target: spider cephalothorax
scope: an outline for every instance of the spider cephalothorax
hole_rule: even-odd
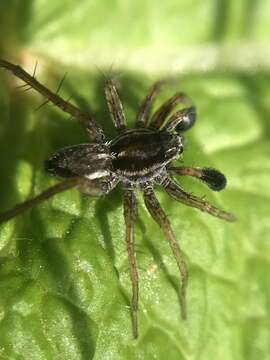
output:
[[[112,120],[119,134],[112,140],[106,139],[101,127],[91,114],[82,111],[70,103],[62,99],[57,93],[53,93],[20,67],[0,59],[0,66],[9,70],[31,87],[41,93],[45,98],[78,120],[84,125],[92,143],[81,144],[64,148],[52,155],[45,163],[46,170],[53,175],[66,179],[33,198],[0,215],[0,222],[6,221],[49,198],[72,187],[77,187],[84,193],[97,196],[107,194],[118,184],[122,186],[123,192],[124,214],[126,226],[126,239],[132,285],[132,300],[131,304],[133,319],[133,329],[134,337],[138,336],[138,298],[139,294],[138,277],[134,244],[134,227],[137,211],[135,189],[143,191],[146,206],[155,221],[160,225],[164,232],[174,255],[180,272],[181,282],[179,287],[182,312],[183,319],[186,315],[186,290],[188,274],[182,253],[168,219],[157,199],[154,192],[154,186],[159,184],[173,199],[230,222],[235,219],[233,215],[217,208],[206,201],[187,192],[174,180],[173,175],[188,175],[204,181],[212,190],[218,191],[223,189],[226,184],[226,177],[217,170],[210,168],[195,168],[174,166],[173,161],[177,159],[183,151],[183,141],[182,132],[188,130],[194,125],[196,117],[196,111],[189,98],[184,93],[178,93],[170,98],[151,115],[153,102],[160,90],[162,82],[158,82],[150,89],[149,93],[143,101],[137,115],[135,128],[131,130],[127,128],[124,112],[114,83],[110,79],[105,82],[105,93]],[[185,105],[184,109],[175,111],[176,106],[182,103]]]

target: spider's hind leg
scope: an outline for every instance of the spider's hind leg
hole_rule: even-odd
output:
[[[184,260],[182,252],[179,246],[169,220],[160,205],[158,201],[152,188],[148,188],[144,190],[144,198],[146,206],[152,217],[157,222],[164,232],[166,237],[168,241],[174,256],[180,273],[181,279],[179,295],[180,302],[182,314],[182,318],[186,320],[186,292],[188,281],[188,272],[186,264]]]
[[[47,189],[38,195],[17,205],[11,209],[7,211],[0,214],[0,223],[6,222],[22,214],[26,211],[42,203],[57,194],[63,192],[80,184],[80,179],[75,177],[66,180],[51,187]]]
[[[78,108],[58,95],[59,87],[56,93],[52,92],[35,78],[35,70],[32,76],[19,66],[2,59],[0,59],[0,68],[3,68],[11,72],[18,78],[22,80],[32,88],[41,94],[46,99],[45,103],[50,102],[52,103],[63,111],[69,114],[73,117],[80,121],[87,131],[89,136],[93,141],[102,142],[104,141],[104,135],[103,131],[101,127],[91,114],[83,111]]]

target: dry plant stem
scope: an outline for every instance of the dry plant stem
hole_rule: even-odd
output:
[[[135,251],[135,240],[134,227],[136,219],[137,211],[137,207],[135,194],[133,190],[124,190],[123,200],[124,206],[124,215],[126,227],[126,241],[128,254],[128,258],[130,267],[130,274],[132,286],[132,300],[131,304],[132,312],[132,316],[133,332],[134,338],[138,338],[138,303],[139,295],[138,276],[136,260]]]
[[[144,198],[146,206],[148,210],[153,218],[159,225],[162,229],[168,241],[174,256],[180,273],[181,279],[179,290],[179,296],[181,308],[182,316],[183,319],[186,319],[187,310],[186,309],[186,292],[188,281],[188,272],[186,264],[183,258],[182,252],[178,244],[174,233],[171,226],[170,222],[165,213],[161,207],[156,197],[154,192],[152,188],[147,188],[144,192]]]
[[[104,136],[103,131],[101,127],[96,121],[92,115],[86,112],[84,112],[78,108],[62,98],[56,93],[51,92],[48,88],[43,85],[32,76],[19,66],[11,63],[7,61],[0,59],[0,67],[4,68],[12,72],[15,76],[19,78],[46,98],[46,100],[51,102],[65,112],[70,114],[73,117],[77,119],[86,127],[88,134],[91,138],[91,139],[99,142],[103,140]]]
[[[0,214],[0,223],[2,223],[7,221],[21,214],[35,206],[38,205],[48,199],[61,192],[63,192],[71,188],[76,186],[80,181],[80,179],[78,178],[72,178],[57,184],[49,188],[35,197],[31,199],[19,204],[12,209]]]

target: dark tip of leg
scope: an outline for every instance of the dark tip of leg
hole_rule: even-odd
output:
[[[204,168],[203,170],[202,168],[202,173],[201,180],[205,182],[206,182],[210,189],[214,190],[215,191],[220,191],[224,189],[226,185],[227,181],[225,176],[220,172],[214,169],[210,168]]]
[[[183,132],[189,130],[194,124],[196,120],[196,108],[193,106],[186,110],[186,114],[183,119],[176,127],[176,131],[179,132]]]

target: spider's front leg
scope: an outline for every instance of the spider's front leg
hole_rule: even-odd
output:
[[[139,109],[136,120],[136,127],[147,127],[147,126],[151,111],[154,101],[159,93],[161,89],[162,85],[164,85],[165,81],[157,81],[151,88],[149,92],[143,101]]]
[[[131,305],[132,311],[132,316],[133,330],[134,338],[138,338],[138,300],[139,296],[138,277],[137,266],[136,262],[135,249],[135,244],[134,227],[136,219],[137,211],[137,207],[135,194],[133,190],[124,190],[123,198],[124,208],[124,215],[126,227],[126,240],[130,270],[130,274],[132,286],[132,301]]]
[[[167,118],[176,106],[180,104],[184,104],[186,107],[183,111],[187,111],[191,108],[195,114],[195,106],[192,106],[192,102],[190,98],[184,93],[181,92],[176,94],[170,98],[162,105],[156,111],[153,115],[150,122],[149,126],[152,128],[156,129],[160,129],[164,124],[166,122]],[[185,129],[181,131],[188,130],[186,129]]]
[[[90,138],[94,141],[99,142],[103,142],[104,138],[104,134],[102,128],[97,122],[92,115],[87,112],[81,110],[77,107],[62,98],[57,93],[54,93],[46,87],[36,80],[35,76],[32,76],[19,66],[2,59],[0,59],[0,67],[4,68],[13,73],[17,77],[23,81],[42,95],[44,96],[47,102],[51,102],[65,112],[69,114],[73,117],[79,120],[86,129]]]
[[[182,318],[186,320],[186,292],[188,280],[188,272],[186,264],[184,260],[182,252],[179,246],[169,220],[160,205],[158,201],[152,188],[148,188],[144,190],[144,198],[146,206],[152,217],[157,222],[164,232],[173,253],[180,273],[181,279],[179,295],[180,302],[182,314]]]

